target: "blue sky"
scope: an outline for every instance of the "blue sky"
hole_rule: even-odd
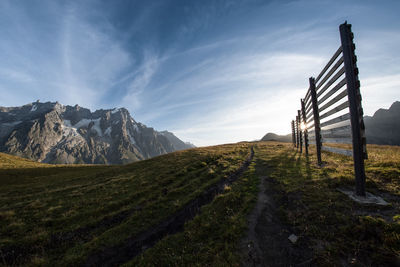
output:
[[[333,1],[323,0],[277,1],[241,0],[207,1],[173,0],[131,1],[55,1],[35,0],[27,1],[0,0],[0,106],[16,106],[35,101],[56,101],[71,105],[78,104],[92,110],[126,106],[134,119],[158,130],[170,130],[183,140],[191,142],[199,146],[258,139],[268,132],[283,134],[290,133],[290,122],[299,106],[299,99],[305,95],[310,75],[315,77],[340,45],[338,26],[346,20],[353,25],[365,115],[372,115],[379,107],[388,108],[393,101],[400,100],[400,1]]]

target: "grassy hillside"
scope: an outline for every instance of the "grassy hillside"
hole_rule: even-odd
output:
[[[366,162],[366,190],[379,196],[390,202],[390,206],[361,205],[352,201],[336,189],[341,188],[353,188],[354,184],[353,158],[327,152],[322,154],[324,167],[320,168],[316,164],[315,148],[311,147],[311,156],[307,158],[299,153],[288,145],[276,145],[273,153],[271,153],[271,145],[258,145],[256,152],[259,172],[267,175],[266,182],[267,194],[273,197],[277,207],[276,214],[280,217],[281,221],[290,231],[300,237],[297,247],[308,247],[312,252],[310,258],[314,264],[322,266],[342,265],[344,264],[360,266],[390,266],[399,264],[400,242],[400,147],[371,145],[367,147],[369,158]],[[268,245],[263,247],[264,251],[268,249]]]
[[[3,153],[0,152],[0,168],[1,170],[6,169],[27,168],[47,167],[51,167],[53,165],[44,164],[40,163],[27,159],[22,158],[15,156]]]
[[[210,186],[239,168],[249,154],[249,146],[244,144],[187,150],[124,166],[58,166],[50,167],[35,163],[15,162],[9,164],[23,167],[2,169],[0,179],[0,246],[3,263],[12,264],[60,264],[71,265],[85,262],[86,258],[119,243],[164,220],[197,196]],[[6,159],[7,155],[1,154]]]
[[[240,249],[240,241],[246,233],[248,215],[256,203],[258,187],[261,180],[266,186],[265,193],[273,199],[274,204],[271,210],[264,210],[259,222],[263,227],[257,228],[263,261],[278,262],[287,251],[301,250],[307,259],[297,262],[285,262],[291,264],[304,262],[320,265],[341,265],[345,263],[363,265],[384,265],[395,264],[400,252],[400,147],[368,146],[369,158],[366,162],[367,191],[382,196],[392,204],[385,207],[358,205],[336,190],[340,187],[352,187],[354,183],[352,158],[323,152],[324,168],[317,167],[314,152],[307,158],[300,154],[289,144],[270,142],[242,143],[182,151],[123,166],[57,166],[26,162],[0,153],[0,189],[0,260],[3,264],[38,265],[73,265],[94,263],[89,259],[95,259],[129,243],[133,238],[141,235],[169,218],[195,199],[201,199],[203,193],[219,181],[228,177],[242,165],[250,153],[250,147],[254,146],[254,157],[248,169],[234,182],[217,195],[209,204],[203,206],[200,213],[185,224],[183,231],[168,234],[153,246],[137,256],[123,261],[126,266],[185,265],[238,266],[245,256]],[[286,239],[292,232],[300,238],[294,246]],[[271,244],[283,244],[278,251]],[[274,220],[264,220],[269,216],[273,216]]]

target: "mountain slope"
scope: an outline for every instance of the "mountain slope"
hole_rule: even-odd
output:
[[[70,163],[121,164],[146,159],[178,150],[186,149],[191,147],[180,140],[171,133],[167,136],[134,120],[126,109],[99,110],[92,112],[88,109],[77,106],[65,106],[57,102],[53,103],[49,102],[45,103],[36,102],[20,107],[0,107],[0,151],[46,163]],[[174,139],[172,143],[169,139]]]
[[[396,100],[389,109],[380,109],[376,111],[372,117],[368,116],[364,116],[364,121],[366,129],[366,138],[368,143],[376,144],[389,145],[400,145],[400,102]]]
[[[285,135],[279,135],[272,133],[268,133],[260,140],[263,141],[271,141],[288,142],[292,142],[292,138],[291,134]]]

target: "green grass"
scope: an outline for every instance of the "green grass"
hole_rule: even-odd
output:
[[[124,242],[128,238],[159,223],[198,196],[208,187],[237,170],[247,157],[251,145],[255,146],[254,160],[247,171],[235,182],[209,204],[203,207],[200,214],[185,224],[184,231],[164,238],[142,254],[126,263],[127,266],[192,266],[224,266],[240,265],[239,242],[246,229],[247,217],[256,200],[258,183],[261,176],[267,176],[268,193],[275,201],[281,222],[289,226],[313,252],[315,264],[325,266],[348,264],[360,265],[392,265],[400,251],[400,148],[387,146],[368,146],[369,158],[366,162],[367,191],[382,196],[392,204],[387,207],[358,205],[336,189],[340,187],[352,187],[354,183],[353,163],[351,158],[323,151],[324,168],[317,165],[313,146],[309,158],[299,154],[290,144],[270,142],[251,143],[243,143],[186,150],[123,166],[46,165],[6,155],[0,153],[0,264],[2,260],[1,253],[11,249],[17,249],[14,265],[69,266],[84,263],[87,257]]]
[[[398,220],[400,211],[400,147],[368,145],[369,158],[366,162],[366,191],[382,196],[392,204],[390,206],[382,207],[371,205],[361,205],[352,201],[345,195],[337,191],[337,187],[354,187],[354,175],[352,158],[327,152],[322,154],[324,167],[320,168],[316,164],[316,157],[313,146],[309,158],[301,155],[289,145],[266,143],[262,143],[257,146],[256,150],[257,160],[268,165],[265,171],[269,178],[269,185],[274,198],[279,205],[281,219],[294,229],[296,235],[307,240],[315,255],[314,262],[322,266],[341,265],[345,263],[362,266],[369,265],[395,265],[400,253],[400,225]]]
[[[238,251],[238,242],[246,229],[247,220],[246,216],[254,205],[256,200],[258,178],[255,174],[255,165],[251,164],[248,169],[238,181],[234,183],[229,187],[225,187],[225,192],[217,196],[212,203],[203,207],[200,214],[191,221],[186,224],[183,232],[171,236],[167,236],[153,247],[123,266],[240,266],[240,257]]]
[[[4,253],[15,248],[19,251],[14,264],[72,265],[84,262],[87,256],[124,241],[127,238],[155,225],[181,208],[211,185],[235,171],[244,161],[249,153],[249,146],[246,144],[194,149],[170,154],[124,166],[52,166],[29,162],[17,163],[8,163],[7,166],[13,165],[28,166],[17,168],[5,168],[1,169],[0,188],[0,252]],[[114,225],[102,225],[102,220],[125,213],[129,215]],[[54,242],[55,237],[61,236],[61,242]],[[70,232],[74,234],[72,238],[66,238]],[[2,153],[0,157],[9,157]]]

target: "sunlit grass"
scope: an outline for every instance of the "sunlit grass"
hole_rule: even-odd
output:
[[[204,206],[200,214],[186,224],[183,232],[166,237],[127,264],[143,266],[160,265],[196,265],[201,266],[240,265],[238,243],[245,231],[248,215],[256,200],[259,177],[267,177],[268,192],[277,204],[277,212],[283,223],[308,244],[313,251],[313,263],[323,266],[340,265],[344,262],[362,265],[389,265],[400,252],[400,147],[368,145],[369,159],[365,161],[367,181],[366,190],[383,197],[392,204],[386,207],[366,206],[358,205],[336,189],[341,187],[354,188],[353,160],[349,157],[323,151],[323,168],[317,165],[315,147],[311,146],[309,157],[299,153],[291,144],[271,142],[235,144],[187,150],[123,166],[70,166],[46,165],[0,154],[0,245],[3,254],[12,250],[18,251],[10,264],[31,265],[74,265],[84,263],[88,256],[122,243],[128,238],[159,223],[198,196],[209,186],[226,177],[240,166],[248,156],[251,144],[255,146],[255,157],[248,170],[235,183],[225,186],[224,191],[209,204]],[[350,148],[345,145],[335,145],[342,148]]]
[[[400,253],[400,225],[396,219],[400,211],[400,147],[368,145],[369,159],[365,161],[366,177],[366,190],[386,199],[391,205],[384,207],[369,205],[361,205],[351,200],[336,189],[343,187],[355,188],[353,158],[328,152],[322,152],[323,167],[318,167],[314,146],[311,146],[309,158],[301,154],[289,144],[282,144],[264,143],[257,146],[255,154],[270,166],[267,171],[274,198],[280,206],[280,213],[282,218],[300,238],[307,238],[310,246],[314,248],[315,257],[313,262],[322,266],[340,265],[344,262],[361,265],[387,266],[395,263]],[[351,148],[347,145],[333,145],[342,148]]]
[[[14,256],[11,263],[20,264],[31,264],[40,260],[46,264],[59,263],[70,265],[84,262],[87,256],[103,248],[122,242],[127,238],[158,223],[200,194],[209,186],[226,177],[243,163],[249,153],[248,143],[240,145],[229,145],[181,151],[124,166],[65,166],[45,165],[2,154],[0,156],[1,162],[7,162],[0,171],[1,175],[0,182],[0,246],[3,252],[12,251],[16,246],[23,256]],[[102,223],[106,219],[120,216],[124,213],[123,218],[111,225]]]

